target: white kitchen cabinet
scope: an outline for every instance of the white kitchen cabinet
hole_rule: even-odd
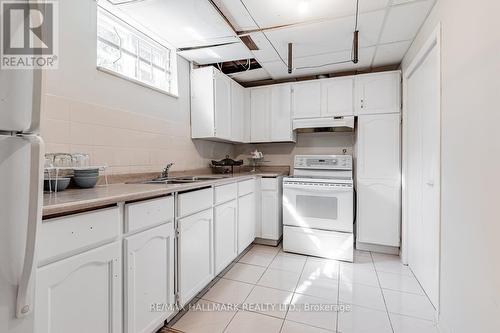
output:
[[[395,113],[399,113],[401,108],[401,73],[398,71],[393,71],[391,72],[385,72],[360,75],[355,77],[355,110],[357,115]]]
[[[187,217],[178,220],[179,235],[178,236],[178,277],[179,300],[181,307],[189,301],[209,283],[214,277],[213,224],[213,209],[208,209]]]
[[[175,312],[174,281],[174,246],[175,240],[174,225],[173,221],[124,239],[124,253],[125,263],[124,267],[125,277],[124,289],[125,293],[125,321],[125,333],[147,333],[154,332],[163,326],[165,320]],[[157,309],[151,307],[155,305],[162,307]]]
[[[304,82],[296,83],[292,85],[292,97],[293,119],[310,118],[315,118],[321,116],[321,86],[319,81],[308,81]]]
[[[380,115],[363,115],[358,117],[357,146],[357,178],[362,179],[379,179],[398,180],[400,177],[400,133],[401,119],[399,114],[384,114]]]
[[[257,229],[257,237],[266,240],[277,242],[282,236],[283,231],[282,220],[282,177],[275,178],[261,178],[260,183],[260,217],[258,220],[259,227]]]
[[[237,203],[236,199],[221,205],[214,208],[214,241],[215,247],[214,251],[215,263],[215,274],[219,274],[224,268],[230,264],[232,260],[236,258],[238,250],[237,241]]]
[[[321,117],[328,117],[351,116],[354,114],[354,97],[353,93],[354,87],[354,77],[341,77],[339,78],[333,78],[321,80]]]
[[[246,88],[243,91],[243,142],[247,143],[251,142],[251,99],[250,101],[251,95],[251,90]]]
[[[357,242],[396,247],[400,245],[400,213],[401,207],[400,136],[400,114],[394,114],[362,115],[358,117],[357,148]]]
[[[35,325],[37,333],[72,332],[101,332],[122,333],[122,280],[121,249],[120,242],[115,242],[39,268],[37,274]]]
[[[364,243],[397,247],[400,245],[400,223],[401,219],[400,186],[399,182],[369,180],[357,180],[357,193],[358,203],[357,222],[358,226],[357,241]]]
[[[251,142],[270,142],[271,140],[270,132],[271,126],[270,122],[271,104],[271,89],[268,87],[263,87],[259,88],[252,88],[250,97],[251,107]]]
[[[238,198],[238,255],[249,246],[255,239],[256,215],[255,193],[253,192],[244,195]]]
[[[286,142],[295,141],[295,136],[292,127],[291,92],[291,85],[287,84],[279,85],[271,86],[271,101],[270,138],[272,142]]]
[[[245,89],[235,81],[231,79],[231,137],[231,141],[236,142],[245,142],[245,116],[244,114],[245,110],[244,105],[245,101],[244,96]]]
[[[231,92],[231,79],[211,66],[196,69],[191,71],[191,120],[192,138],[214,139],[231,141],[232,137]]]

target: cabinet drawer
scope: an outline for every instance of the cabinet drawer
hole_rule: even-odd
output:
[[[105,209],[52,219],[45,221],[41,224],[40,231],[38,235],[38,253],[39,265],[43,265],[47,263],[97,246],[117,238],[120,233],[121,223],[121,215],[118,207]]]
[[[174,218],[174,200],[173,196],[168,196],[149,200],[132,203],[125,205],[125,231],[126,233],[137,230],[143,229],[173,220]]]
[[[274,191],[278,190],[278,179],[276,178],[262,178],[261,181],[261,190],[274,190]]]
[[[255,192],[255,179],[249,179],[251,180],[242,181],[238,183],[238,196],[242,196],[250,193]]]
[[[214,192],[214,196],[215,196],[214,200],[216,205],[222,203],[229,201],[236,198],[237,196],[237,184],[235,183],[231,183],[233,184],[229,184],[215,187]]]
[[[185,216],[212,207],[213,199],[213,191],[211,187],[206,189],[198,190],[190,192],[179,194],[178,199],[178,209],[179,217]]]

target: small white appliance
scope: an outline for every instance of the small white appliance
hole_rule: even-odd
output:
[[[353,262],[354,240],[354,197],[352,163],[352,156],[346,155],[296,155],[294,161],[293,176],[283,178],[283,251]]]
[[[41,70],[19,69],[0,69],[0,239],[0,333],[34,333],[34,304],[36,263],[36,234],[41,222],[42,208],[42,187],[44,144],[39,135],[42,75]],[[18,25],[23,23],[13,19],[12,23],[17,32],[21,30]]]

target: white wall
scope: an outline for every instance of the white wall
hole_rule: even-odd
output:
[[[440,324],[444,332],[465,333],[476,332],[481,333],[500,332],[500,212],[498,208],[500,195],[500,132],[498,128],[500,121],[500,111],[496,104],[500,90],[500,21],[498,17],[500,10],[500,1],[494,0],[473,1],[461,0],[439,0],[404,60],[402,66],[404,71],[439,22],[442,24],[442,164],[441,261]]]
[[[175,161],[174,169],[181,170],[207,167],[210,159],[223,157],[233,151],[232,145],[207,142],[193,142],[190,138],[189,62],[179,57],[178,62],[179,97],[175,98],[96,70],[96,0],[64,0],[59,2],[60,6],[59,24],[60,28],[59,35],[60,41],[59,69],[46,71],[45,80],[45,97],[42,113],[42,123],[41,130],[49,152],[89,152],[94,163],[111,165],[113,173],[156,171],[169,161]]]
[[[243,159],[246,165],[248,162],[248,158],[251,152],[256,149],[263,152],[265,159],[263,165],[287,165],[293,168],[293,159],[294,155],[303,154],[342,154],[342,149],[346,148],[348,154],[353,154],[355,136],[353,132],[345,133],[299,133],[296,144],[290,143],[254,144],[238,145],[235,149],[235,154],[238,159]]]

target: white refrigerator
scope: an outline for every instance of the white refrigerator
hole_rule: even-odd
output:
[[[44,145],[39,135],[41,100],[41,70],[0,69],[0,333],[32,333],[34,329],[34,296],[36,265],[36,234],[41,222],[43,194],[42,190]]]

